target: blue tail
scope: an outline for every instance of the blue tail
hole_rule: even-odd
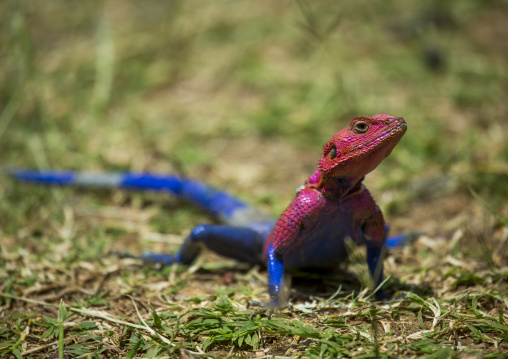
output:
[[[172,175],[162,175],[146,173],[94,173],[63,171],[43,171],[19,169],[15,170],[7,170],[8,174],[21,181],[53,185],[69,185],[90,188],[117,188],[139,190],[148,190],[166,192],[185,199],[199,206],[227,224],[239,226],[249,226],[254,223],[272,221],[273,219],[251,207],[245,203],[223,191],[218,190],[201,182]]]

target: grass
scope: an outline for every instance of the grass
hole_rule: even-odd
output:
[[[317,277],[294,278],[290,297],[295,307],[270,320],[258,317],[251,322],[246,304],[250,299],[266,300],[266,274],[263,268],[251,268],[207,253],[191,267],[146,268],[134,260],[107,255],[113,250],[172,252],[195,224],[213,221],[204,212],[174,199],[156,194],[115,191],[90,192],[66,188],[43,188],[16,183],[5,176],[0,176],[0,348],[0,356],[29,357],[273,357],[387,357],[391,358],[502,357],[508,352],[507,227],[508,172],[506,38],[507,4],[502,0],[420,3],[397,0],[376,3],[361,1],[197,2],[116,1],[54,2],[5,1],[0,4],[0,144],[1,166],[182,173],[227,189],[277,217],[291,199],[295,190],[314,169],[323,143],[354,116],[384,112],[405,117],[409,131],[388,159],[365,180],[390,224],[392,233],[419,231],[426,233],[412,245],[389,252],[386,260],[387,288],[395,297],[384,303],[370,300],[364,278],[365,267],[361,251],[342,272]]]

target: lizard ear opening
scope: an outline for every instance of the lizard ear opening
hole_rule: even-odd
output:
[[[333,160],[336,156],[337,158],[337,147],[332,147],[332,149],[330,151],[330,159]]]
[[[331,160],[335,159],[337,156],[337,151],[335,146],[330,150],[329,155]]]
[[[330,151],[329,154],[330,161],[331,160],[337,159],[336,158],[341,156],[341,153],[338,151],[336,146],[333,146]]]

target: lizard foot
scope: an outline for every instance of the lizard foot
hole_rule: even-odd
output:
[[[144,262],[149,264],[152,263],[158,264],[163,266],[168,265],[170,265],[176,262],[178,262],[175,258],[175,256],[170,254],[156,254],[158,253],[144,252],[140,257],[143,261]]]
[[[275,313],[279,313],[283,309],[288,308],[292,308],[292,304],[290,302],[286,302],[283,304],[273,301],[269,303],[264,303],[256,301],[248,301],[248,307],[261,307],[261,308],[253,312],[250,318],[252,321],[257,316],[262,314],[266,314],[267,318],[271,320],[271,316]]]
[[[392,295],[388,293],[383,289],[379,289],[375,294],[375,299],[379,301],[383,301],[388,300],[392,298]]]
[[[127,251],[110,250],[108,254],[111,255],[115,256],[121,259],[126,258],[131,258],[138,259],[139,257]]]
[[[145,253],[141,255],[135,255],[127,251],[123,251],[111,250],[109,254],[114,255],[120,258],[129,258],[138,259],[142,260],[145,264],[154,264],[152,263],[163,265],[169,265],[175,262],[174,256],[169,254],[165,254]]]
[[[425,233],[423,232],[405,232],[404,234],[389,237],[386,241],[386,247],[390,249],[393,249],[398,247],[405,246],[409,245],[415,241],[421,236]]]

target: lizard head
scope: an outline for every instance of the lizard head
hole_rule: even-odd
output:
[[[403,118],[391,116],[386,114],[380,114],[372,116],[360,116],[353,119],[348,127],[335,134],[327,143],[323,149],[323,156],[319,163],[318,168],[324,179],[335,177],[357,178],[359,180],[378,166],[382,161],[386,157],[390,154],[392,150],[406,132],[407,126]]]

